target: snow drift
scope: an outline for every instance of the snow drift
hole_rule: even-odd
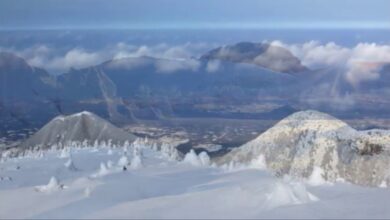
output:
[[[267,168],[279,175],[283,175],[287,174],[298,177],[308,178],[320,168],[322,170],[321,175],[325,181],[335,181],[339,179],[343,179],[349,182],[361,185],[372,186],[378,186],[384,183],[389,184],[390,180],[390,165],[388,162],[390,159],[390,132],[383,130],[376,130],[358,131],[352,128],[345,123],[329,115],[312,110],[295,113],[281,121],[255,139],[232,151],[218,160],[218,163],[234,163],[251,165],[260,155],[264,156]]]

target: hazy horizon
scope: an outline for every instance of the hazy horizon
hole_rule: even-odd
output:
[[[386,29],[390,28],[390,16],[388,12],[390,2],[385,0],[346,0],[342,1],[308,0],[285,1],[281,0],[248,0],[244,1],[224,0],[202,0],[198,1],[180,0],[161,0],[157,1],[147,0],[133,0],[129,1],[123,0],[110,1],[104,0],[58,0],[54,2],[49,0],[1,0],[0,5],[0,29],[46,29],[50,28],[87,29],[105,28],[124,29],[197,29],[201,28],[216,29],[234,28],[239,29],[270,28],[274,29],[295,28],[309,29],[314,28],[320,29],[333,28],[345,29],[354,28],[364,28],[368,29],[377,28]]]

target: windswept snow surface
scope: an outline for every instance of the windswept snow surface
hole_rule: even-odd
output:
[[[22,158],[11,158],[0,162],[0,176],[4,177],[0,183],[0,219],[19,218],[131,218],[194,218],[390,218],[388,206],[390,199],[390,191],[384,188],[365,188],[344,183],[328,184],[313,186],[304,182],[287,178],[277,178],[263,170],[249,169],[230,170],[206,166],[194,166],[188,163],[169,160],[159,152],[143,147],[141,155],[143,166],[136,169],[124,169],[116,163],[125,153],[121,148],[88,148],[70,149],[70,156],[66,158],[61,157],[62,151],[53,150]],[[126,152],[128,158],[133,158],[132,151]],[[68,168],[70,158],[75,169]]]

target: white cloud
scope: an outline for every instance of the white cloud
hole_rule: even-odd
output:
[[[118,58],[111,62],[109,63],[108,67],[112,69],[125,69],[130,70],[139,67],[147,65],[150,63],[148,59],[146,58],[140,58],[128,59]]]
[[[326,44],[321,44],[316,41],[311,41],[303,44],[284,45],[288,49],[296,56],[301,60],[303,65],[313,68],[318,68],[326,66],[341,66],[346,63],[346,62],[351,56],[351,49],[343,47],[338,45],[333,42],[330,42]]]
[[[375,63],[355,62],[351,61],[348,64],[349,66],[348,70],[345,75],[345,78],[356,88],[358,87],[361,82],[369,81],[373,81],[379,79],[380,75],[379,71],[381,66]]]
[[[187,70],[196,71],[200,67],[200,63],[198,60],[192,59],[175,60],[171,59],[158,59],[156,65],[157,71],[163,73],[171,73],[176,72],[182,70]]]
[[[288,49],[296,56],[301,59],[302,63],[310,68],[333,67],[337,67],[346,69],[344,76],[347,81],[353,86],[358,87],[361,82],[376,80],[379,78],[379,72],[380,66],[384,63],[390,63],[390,46],[372,43],[360,43],[351,48],[340,46],[333,42],[322,44],[316,41],[312,41],[301,44],[290,44],[292,45],[285,44],[279,41],[277,41],[270,43],[272,44],[284,47]]]
[[[220,69],[221,65],[220,61],[216,60],[211,60],[209,61],[208,62],[206,68],[206,70],[207,72],[212,73],[216,72]]]
[[[266,66],[271,69],[282,72],[287,71],[291,69],[291,67],[295,67],[299,65],[299,60],[293,59],[291,59],[290,54],[286,53],[284,49],[283,49],[279,46],[275,46],[273,47],[269,47],[265,52],[258,56],[254,59],[255,63],[259,64],[262,66]]]
[[[371,62],[379,62],[377,63],[384,62],[390,62],[390,45],[383,45],[372,43],[361,43],[354,47],[353,49],[353,53],[351,59],[352,60],[356,61]]]
[[[95,65],[100,62],[105,58],[101,53],[88,52],[83,49],[76,48],[69,51],[62,57],[56,57],[51,60],[50,61],[47,65],[48,70],[49,69],[59,69],[63,68],[68,69],[72,67],[77,68],[81,68],[83,67]]]
[[[329,81],[316,86],[314,90],[306,91],[302,94],[301,101],[310,105],[321,105],[325,104],[334,109],[347,109],[355,105],[357,98],[354,93],[350,94],[345,91],[339,91],[340,80],[344,80],[358,91],[360,86],[363,82],[380,80],[380,70],[384,63],[390,63],[390,45],[377,44],[373,43],[360,43],[352,47],[345,47],[332,42],[323,44],[316,41],[312,41],[301,44],[286,44],[279,41],[275,41],[270,44],[284,47],[290,50],[296,56],[301,59],[302,63],[310,68],[314,69],[326,67],[336,67],[332,73],[337,74],[334,82]]]
[[[111,59],[119,59],[123,58],[148,56],[163,59],[170,59],[174,60],[183,59],[187,59],[190,61],[177,64],[176,61],[170,69],[165,63],[161,62],[158,66],[161,70],[161,72],[168,72],[185,68],[196,69],[198,64],[195,64],[193,57],[197,57],[213,47],[214,45],[203,43],[187,43],[179,45],[169,45],[164,43],[153,45],[132,45],[120,42],[97,50],[89,50],[80,47],[76,48],[72,48],[66,51],[45,45],[36,45],[22,50],[18,50],[13,48],[2,48],[2,50],[6,50],[14,53],[26,59],[28,63],[34,66],[42,67],[53,73],[57,74],[65,72],[72,68],[82,68],[94,65],[97,65]]]
[[[60,49],[41,44],[30,47],[22,50],[18,50],[14,48],[1,48],[15,53],[26,59],[32,65],[42,67],[53,73],[59,73],[66,72],[70,67],[81,68],[96,65],[108,60],[113,59],[148,56],[162,59],[179,60],[185,59],[190,61],[184,62],[160,62],[156,67],[162,72],[169,72],[186,68],[194,70],[200,65],[191,58],[198,57],[217,45],[204,43],[189,43],[178,45],[169,45],[164,43],[153,45],[133,45],[120,42],[97,50],[88,50],[84,48],[72,48],[65,51]],[[273,41],[271,44],[289,49],[291,52],[301,60],[303,64],[313,69],[325,67],[338,67],[345,70],[344,78],[354,86],[358,87],[360,83],[369,80],[377,80],[379,76],[378,72],[379,68],[382,63],[390,62],[390,45],[386,45],[371,43],[360,43],[353,47],[345,47],[332,42],[323,44],[316,41],[311,41],[301,44],[288,44],[278,41]],[[220,63],[213,62],[209,62],[206,67],[207,72],[216,72],[220,67]],[[271,51],[270,56],[261,56],[257,58],[262,62],[271,62],[273,55],[277,56],[277,51]],[[284,63],[272,63],[277,68],[283,68]],[[134,66],[143,64],[138,62]]]

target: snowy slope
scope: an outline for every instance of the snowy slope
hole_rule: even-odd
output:
[[[96,148],[72,148],[65,158],[63,151],[53,150],[38,152],[27,157],[11,158],[0,162],[0,219],[19,218],[67,218],[146,218],[150,219],[167,218],[294,218],[390,218],[390,212],[387,207],[390,200],[390,190],[379,188],[365,188],[343,183],[328,185],[313,186],[289,178],[279,179],[262,170],[254,169],[228,170],[205,166],[191,165],[191,160],[180,162],[168,160],[159,153],[144,146],[135,151],[126,152],[121,148],[100,147]],[[131,168],[136,154],[141,158],[142,166]],[[121,163],[124,157],[128,159],[128,169],[123,171]],[[191,155],[197,161],[201,156]]]
[[[108,144],[110,143],[116,145],[123,145],[125,141],[131,142],[135,140],[135,136],[121,129],[116,127],[107,121],[90,112],[83,112],[67,116],[58,116],[52,120],[36,133],[20,145],[18,148],[22,149],[39,147],[42,148],[49,148],[55,145],[59,147],[66,145],[83,144],[87,144],[91,145],[97,142],[104,142]]]
[[[265,160],[266,166],[278,175],[288,174],[300,177],[310,177],[316,169],[325,180],[334,181],[340,178],[356,184],[372,186],[386,185],[390,183],[389,173],[390,167],[390,132],[382,130],[356,131],[343,122],[329,115],[314,111],[304,111],[295,113],[281,121],[255,139],[240,147],[232,151],[219,160],[220,163],[237,163],[250,164],[259,159]]]

